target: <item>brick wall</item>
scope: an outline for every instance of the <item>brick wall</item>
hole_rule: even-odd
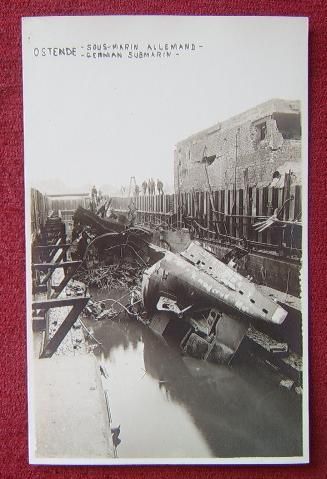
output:
[[[265,104],[190,137],[176,145],[174,163],[175,191],[184,192],[194,189],[199,190],[207,189],[207,183],[204,166],[201,160],[204,156],[216,155],[216,160],[207,168],[212,188],[216,190],[233,188],[236,174],[236,188],[244,188],[246,181],[250,187],[267,185],[271,182],[273,173],[277,170],[297,170],[299,183],[301,154],[301,139],[285,139],[279,130],[276,121],[273,116],[273,110],[277,106],[271,102]],[[262,125],[264,125],[264,132],[262,132]],[[279,111],[282,109],[279,103]]]

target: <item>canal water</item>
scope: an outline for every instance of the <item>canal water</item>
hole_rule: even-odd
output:
[[[107,380],[113,425],[120,428],[120,443],[116,450],[119,458],[185,458],[298,456],[302,454],[301,397],[291,392],[279,388],[277,379],[272,377],[271,373],[252,362],[235,361],[232,367],[214,364],[193,358],[182,356],[180,351],[137,320],[121,315],[119,320],[87,321],[94,336],[101,344],[94,350],[108,374]],[[97,299],[106,298],[105,292],[96,292]]]

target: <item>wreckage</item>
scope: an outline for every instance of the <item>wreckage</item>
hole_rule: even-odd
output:
[[[180,345],[185,352],[195,356],[221,363],[229,363],[238,349],[249,327],[251,321],[259,321],[279,325],[285,320],[287,313],[279,304],[260,292],[254,283],[237,272],[233,260],[226,264],[204,248],[197,242],[191,242],[185,251],[173,253],[151,243],[151,233],[140,227],[130,227],[98,218],[92,212],[79,210],[79,221],[92,226],[99,235],[92,242],[105,241],[104,251],[111,251],[118,248],[121,256],[133,254],[142,261],[143,269],[142,283],[139,294],[143,307],[143,314],[138,316],[140,319],[146,317],[146,323],[158,334],[164,335],[171,322],[178,322],[186,324]]]
[[[109,250],[114,249],[118,247],[128,249],[137,254],[137,251],[143,248],[152,240],[152,232],[147,228],[140,226],[134,226],[130,225],[125,215],[114,216],[114,218],[102,218],[91,211],[79,206],[76,211],[73,218],[74,226],[72,234],[73,240],[77,238],[87,227],[90,232],[89,238],[93,240],[88,245],[87,251],[94,243],[100,254],[107,254]],[[84,259],[87,253],[85,250]]]
[[[165,252],[163,258],[144,272],[144,277],[142,286],[143,298],[146,309],[153,310],[155,306],[158,310],[171,311],[182,317],[185,313],[204,311],[208,306],[220,308],[222,312],[229,313],[233,312],[249,318],[280,324],[284,321],[287,313],[284,309],[269,298],[265,296],[247,279],[238,273],[231,267],[225,264],[203,248],[196,242],[192,242],[187,249],[179,254],[175,254],[169,251]]]
[[[91,228],[97,236],[109,233],[127,233],[132,234],[146,238],[149,241],[152,236],[151,231],[147,228],[140,226],[134,226],[130,224],[127,216],[122,214],[117,215],[113,214],[111,218],[102,218],[91,211],[80,206],[79,206],[75,212],[73,219],[75,228],[78,225],[87,226]]]
[[[142,297],[144,306],[149,315],[154,315],[154,324],[153,329],[163,334],[173,316],[189,322],[190,328],[183,342],[184,351],[196,356],[220,362],[229,362],[237,351],[248,329],[251,320],[258,320],[279,325],[286,319],[287,312],[270,298],[262,294],[253,283],[238,273],[233,267],[233,262],[227,265],[218,259],[196,242],[192,242],[185,251],[175,254],[169,251],[164,252],[162,258],[144,271],[142,285]],[[158,318],[157,311],[165,313]]]

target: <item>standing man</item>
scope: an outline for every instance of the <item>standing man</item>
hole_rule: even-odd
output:
[[[80,259],[84,259],[85,254],[88,246],[88,236],[86,232],[84,231],[83,231],[78,241],[77,246],[77,254]]]
[[[147,190],[148,184],[146,180],[144,180],[142,184],[143,194],[145,197]]]
[[[96,212],[97,202],[97,190],[94,184],[91,191],[91,208],[92,212]]]
[[[128,210],[128,214],[129,226],[132,227],[134,226],[137,216],[137,210],[134,201],[130,201],[132,202],[128,205],[129,212]]]
[[[151,185],[151,194],[154,195],[155,193],[155,182],[153,178],[150,179]]]
[[[157,179],[157,190],[159,195],[164,193],[163,190],[163,182],[159,179]]]

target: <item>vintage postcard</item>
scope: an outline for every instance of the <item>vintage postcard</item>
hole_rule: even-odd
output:
[[[23,18],[24,153],[25,157],[29,427],[29,457],[33,464],[294,464],[309,462],[307,255],[308,102],[308,22],[306,18],[274,17],[73,16]]]

